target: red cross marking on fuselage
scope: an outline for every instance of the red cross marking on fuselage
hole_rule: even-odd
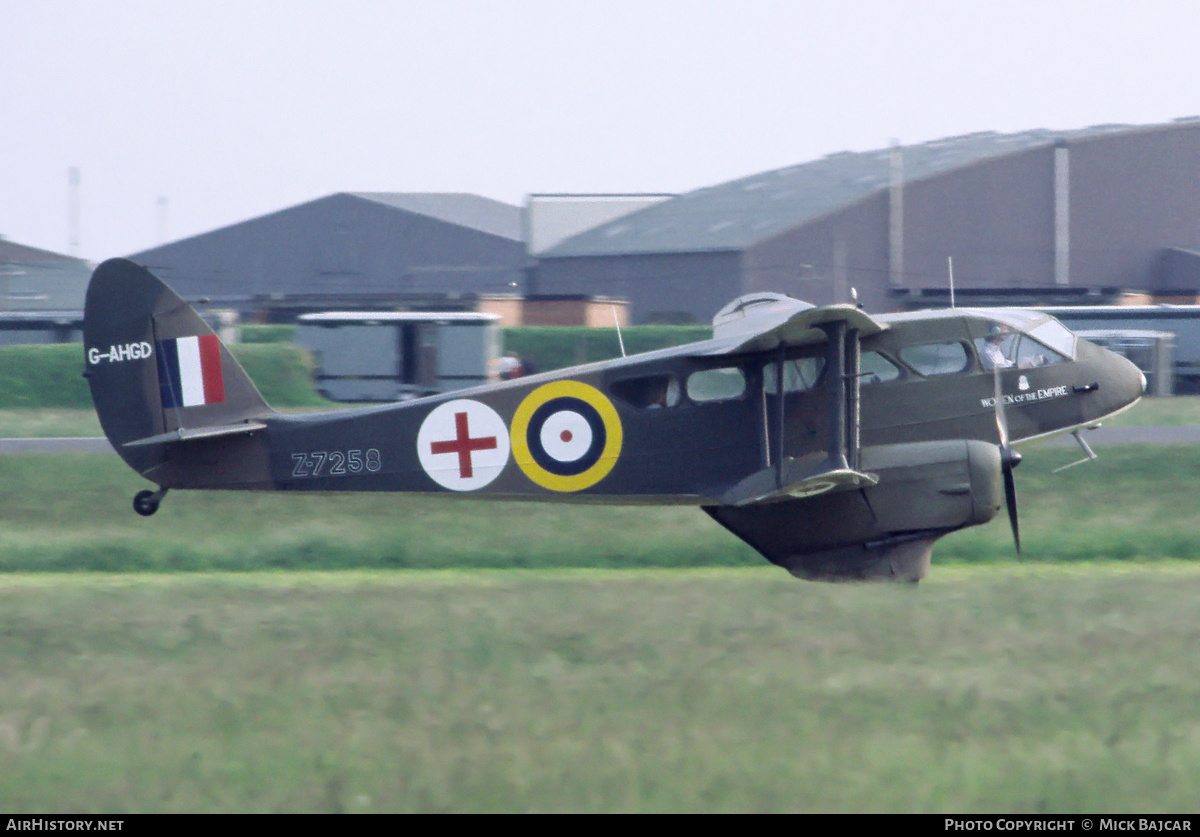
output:
[[[474,438],[470,437],[468,426],[468,414],[464,412],[455,412],[456,439],[431,443],[432,454],[454,453],[458,454],[459,476],[464,479],[473,477],[473,469],[471,455],[472,451],[496,449],[498,445],[496,436]]]

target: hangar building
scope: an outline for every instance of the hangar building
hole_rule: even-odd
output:
[[[86,288],[91,274],[91,266],[82,259],[16,243],[0,237],[0,344],[21,343],[63,342],[80,339],[81,315]]]
[[[543,294],[592,293],[628,298],[634,323],[707,321],[723,304],[743,293],[778,290],[817,304],[849,301],[852,287],[868,310],[883,311],[947,304],[949,258],[960,304],[1044,305],[1116,302],[1134,290],[1153,301],[1195,302],[1200,291],[1200,117],[1152,126],[1101,126],[1069,131],[1037,130],[1011,134],[986,132],[862,153],[843,153],[683,194],[576,234],[539,254],[529,290]]]
[[[394,308],[398,303],[414,309],[470,307],[467,300],[479,294],[512,293],[523,288],[526,262],[521,208],[475,195],[458,193],[338,193],[300,205],[131,255],[174,287],[185,298],[207,297],[213,306],[232,308],[263,319],[290,319],[300,312],[338,308]]]

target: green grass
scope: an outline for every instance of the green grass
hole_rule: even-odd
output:
[[[0,438],[41,438],[87,436],[99,436],[103,435],[95,410],[90,408],[84,409],[78,408],[74,409],[60,408],[0,409]]]
[[[90,394],[82,374],[84,370],[84,357],[82,344],[58,344],[54,345],[0,345],[0,409],[35,408],[85,409],[91,406]]]
[[[93,404],[82,374],[85,368],[82,344],[0,346],[0,410],[89,410]],[[286,344],[271,343],[267,344],[238,344],[229,349],[271,405],[282,407],[316,406],[329,403],[317,395],[313,387],[309,357],[302,349]]]
[[[331,403],[317,394],[313,385],[311,358],[305,351],[291,344],[267,343],[263,344],[240,344],[229,347],[231,352],[258,388],[268,404],[278,407],[308,407],[326,405]]]
[[[94,409],[67,409],[39,408],[35,409],[0,409],[0,438],[100,437],[103,433]],[[304,413],[316,411],[344,409],[346,405],[318,399],[306,406],[283,407],[278,410],[282,413]],[[302,401],[312,401],[307,398],[296,398]]]
[[[287,343],[292,341],[297,327],[293,324],[264,324],[242,323],[238,329],[239,333],[238,338],[239,342],[246,344]]]
[[[1098,461],[1052,476],[1050,469],[1075,457],[1073,449],[1030,449],[1017,475],[1025,556],[1018,563],[1004,517],[936,544],[931,576],[919,586],[805,584],[770,566],[696,509],[496,503],[442,497],[175,492],[153,519],[134,516],[128,499],[145,484],[113,455],[0,456],[0,593],[0,808],[51,813],[222,812],[744,812],[1135,813],[1191,810],[1200,780],[1200,620],[1198,450],[1156,446],[1103,448]]]
[[[544,811],[1130,813],[1192,810],[1200,778],[1198,566],[1173,564],[1152,567],[946,569],[919,587],[801,584],[774,570],[270,574],[178,576],[11,576],[0,579],[0,798],[6,810],[120,815],[136,812],[507,812]]]
[[[1200,496],[1193,490],[1195,474],[1200,471],[1200,450],[1187,446],[1116,446],[1097,449],[1099,459],[1056,475],[1051,470],[1078,458],[1078,452],[1068,447],[1026,449],[1025,460],[1015,473],[1020,515],[1024,561],[1142,561],[1166,558],[1200,559],[1200,529],[1192,523],[1200,517]],[[936,562],[1007,560],[1005,554],[1011,555],[1011,535],[1004,511],[991,523],[956,533],[935,544],[934,558]]]
[[[1104,422],[1105,426],[1193,426],[1200,425],[1200,396],[1179,396],[1166,398],[1143,398],[1136,406],[1113,418]]]

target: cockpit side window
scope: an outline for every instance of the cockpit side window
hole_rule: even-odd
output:
[[[1017,347],[1016,364],[1019,368],[1031,368],[1050,365],[1065,362],[1066,358],[1035,340],[1027,335],[1023,335]]]
[[[957,373],[965,370],[970,362],[966,347],[960,342],[939,343],[907,346],[899,350],[900,359],[914,370],[925,376],[932,376]]]
[[[859,364],[862,384],[868,384],[894,380],[901,376],[900,369],[893,363],[885,357],[876,351],[861,352]]]
[[[1076,335],[1058,321],[1052,318],[1028,330],[1028,334],[1042,344],[1064,359],[1075,359]]]
[[[1067,358],[1026,334],[1010,330],[1003,326],[995,325],[986,337],[974,340],[975,347],[984,370],[1013,367],[1022,368],[1032,368],[1065,362]]]

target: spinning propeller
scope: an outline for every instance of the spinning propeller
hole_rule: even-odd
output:
[[[993,366],[995,397],[994,403],[999,436],[1001,461],[1007,508],[1017,553],[1020,554],[1020,546],[1018,512],[1014,474],[1014,468],[1022,461],[1022,456],[1010,444],[1006,417],[1002,399],[1000,366]]]

